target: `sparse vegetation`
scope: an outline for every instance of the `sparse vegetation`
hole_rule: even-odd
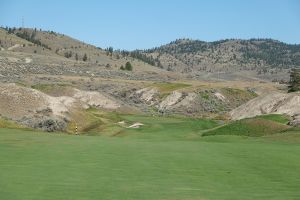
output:
[[[72,52],[70,50],[69,52],[65,52],[64,55],[66,58],[71,58],[72,56]]]
[[[30,34],[26,31],[25,30],[22,32],[17,32],[16,35],[21,38],[22,38],[39,46],[41,46],[47,49],[51,50],[51,49],[48,45],[44,44],[38,39],[36,39],[36,32],[34,31]],[[15,31],[11,32],[14,33],[14,32]]]

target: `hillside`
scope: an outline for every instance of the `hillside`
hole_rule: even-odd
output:
[[[270,40],[245,41],[239,40],[227,40],[211,43],[187,40],[178,40],[162,47],[144,51],[115,51],[111,48],[104,50],[59,33],[34,29],[0,28],[0,43],[1,47],[0,56],[0,101],[2,117],[14,120],[35,127],[36,119],[52,116],[62,118],[69,123],[74,119],[71,113],[75,110],[80,112],[85,109],[96,106],[100,110],[107,109],[106,103],[120,106],[120,109],[111,109],[126,113],[137,113],[150,114],[156,116],[182,115],[192,117],[205,117],[225,120],[229,118],[228,113],[266,91],[272,92],[281,89],[287,89],[282,85],[277,85],[265,80],[268,76],[259,76],[256,70],[269,68],[264,75],[269,73],[270,77],[283,79],[288,76],[289,67],[295,67],[298,63],[298,45],[293,46]],[[273,51],[279,53],[283,49],[289,49],[285,55],[277,56],[278,60],[285,60],[279,67],[270,61],[265,57],[261,57],[266,61],[256,64],[256,68],[247,68],[255,63],[253,58],[245,58],[245,52],[250,55],[250,49],[258,54],[262,51],[273,56],[269,51],[255,48],[261,47],[266,42],[278,45]],[[133,71],[121,70],[120,66],[125,66],[128,61],[133,67]],[[61,108],[63,113],[55,111],[57,107]],[[244,47],[249,45],[253,46],[246,51]],[[22,118],[29,115],[30,120]],[[87,118],[87,125],[91,122]],[[214,61],[216,55],[219,59]],[[289,64],[287,68],[283,63]],[[204,69],[200,66],[208,66]]]
[[[198,40],[180,39],[165,45],[152,49],[141,51],[136,51],[140,58],[147,61],[151,64],[165,69],[171,71],[176,71],[191,74],[202,77],[204,74],[213,73],[217,74],[217,77],[226,77],[226,74],[230,74],[240,72],[250,72],[251,76],[276,80],[285,79],[287,78],[286,73],[288,69],[300,66],[300,45],[292,45],[270,39],[252,39],[248,40],[230,39],[211,42],[206,42]]]
[[[13,52],[18,52],[63,58],[69,62],[82,65],[91,65],[109,69],[119,70],[128,61],[132,62],[136,70],[158,72],[167,71],[171,74],[178,73],[190,79],[229,80],[247,80],[260,79],[276,81],[284,81],[288,80],[288,71],[292,68],[300,67],[300,45],[287,44],[276,40],[268,39],[253,39],[247,40],[233,39],[229,39],[212,42],[207,42],[198,40],[184,39],[179,39],[162,46],[146,50],[127,51],[123,50],[115,50],[112,48],[103,49],[80,41],[69,36],[51,31],[47,31],[25,28],[0,28],[0,46],[2,50],[7,50]]]
[[[119,70],[122,65],[125,66],[126,62],[131,62],[134,67],[135,71],[141,71],[160,72],[162,71],[144,62],[129,56],[122,56],[121,53],[111,52],[108,50],[104,50],[65,35],[51,31],[46,31],[28,28],[0,28],[0,47],[2,51],[13,53],[22,53],[32,57],[38,55],[39,56],[42,64],[56,64],[55,60],[58,59],[62,62],[71,65],[88,66],[92,66],[105,69]]]
[[[129,113],[141,113],[156,116],[171,116],[175,115],[199,117],[216,117],[223,114],[226,119],[226,113],[248,101],[256,96],[256,94],[245,89],[224,88],[203,88],[181,83],[160,83],[144,84],[136,82],[130,83],[115,82],[113,85],[108,82],[100,83],[96,81],[91,85],[98,90],[92,90],[83,84],[80,89],[74,88],[77,86],[68,83],[36,84],[29,87],[18,84],[8,84],[2,83],[0,86],[0,109],[1,117],[12,120],[31,127],[37,128],[48,129],[48,125],[39,125],[42,123],[48,123],[48,121],[54,119],[58,122],[64,124],[54,129],[65,130],[67,124],[71,125],[75,121],[80,124],[82,128],[89,127],[92,123],[95,127],[99,116],[94,116],[89,113],[89,108],[93,108],[110,112]]]

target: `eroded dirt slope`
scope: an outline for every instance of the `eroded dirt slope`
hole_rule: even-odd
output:
[[[230,113],[233,120],[234,119],[235,120],[245,118],[253,117],[258,115],[269,114],[286,114],[292,116],[296,116],[300,115],[300,93],[288,93],[270,92],[272,93],[262,95],[253,99],[239,107],[235,109]]]

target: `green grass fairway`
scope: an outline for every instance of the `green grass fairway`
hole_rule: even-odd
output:
[[[292,140],[299,139],[299,131],[295,130],[272,138],[252,138],[236,136],[217,136],[179,139],[175,128],[166,122],[165,129],[161,141],[158,133],[153,133],[156,139],[149,139],[144,136],[152,132],[141,133],[141,138],[138,137],[138,130],[131,136],[116,137],[96,136],[75,136],[63,134],[52,134],[12,129],[0,129],[0,199],[7,200],[98,200],[115,199],[130,200],[134,199],[157,200],[206,200],[210,199],[225,200],[248,200],[259,199],[286,200],[299,199],[300,195],[300,144],[287,140],[281,141],[279,137],[285,137],[293,133]],[[186,135],[195,130],[181,124],[182,129],[186,128]]]

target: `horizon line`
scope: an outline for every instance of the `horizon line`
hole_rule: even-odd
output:
[[[257,40],[270,40],[282,43],[289,45],[300,45],[300,41],[299,43],[292,43],[286,42],[282,40],[269,37],[260,37],[240,38],[225,38],[214,40],[203,40],[196,38],[184,37],[180,37],[176,39],[170,39],[170,41],[166,43],[163,43],[158,46],[154,46],[150,48],[141,48],[143,49],[135,48],[131,50],[130,50],[123,48],[122,49],[118,48],[115,49],[112,45],[110,45],[106,47],[101,47],[89,42],[87,42],[79,38],[74,37],[74,36],[57,31],[52,30],[48,30],[36,27],[21,27],[2,25],[1,24],[0,28],[4,29],[8,28],[23,29],[33,29],[31,30],[37,29],[38,31],[47,32],[53,32],[62,35],[70,37],[75,40],[77,40],[83,43],[94,46],[97,48],[105,49],[111,47],[113,47],[114,51],[116,50],[125,51],[130,51],[145,50],[149,50],[161,47],[175,42],[179,40],[187,40],[203,42],[207,43],[211,43],[223,41],[229,41],[240,40],[244,41]]]

